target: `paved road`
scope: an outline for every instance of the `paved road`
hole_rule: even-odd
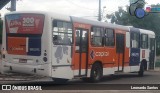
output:
[[[87,83],[82,81],[78,79],[79,80],[72,80],[67,83],[67,85],[55,85],[53,81],[49,78],[44,77],[42,78],[35,79],[34,77],[30,76],[25,76],[25,78],[22,77],[24,76],[19,76],[15,75],[13,76],[11,75],[5,78],[2,76],[4,75],[0,75],[1,79],[0,80],[0,84],[18,84],[23,85],[27,84],[32,85],[42,85],[42,89],[48,89],[48,91],[32,91],[32,93],[54,93],[76,93],[74,92],[83,93],[119,93],[129,93],[127,92],[134,93],[160,93],[160,91],[154,90],[134,90],[134,91],[132,90],[114,90],[113,86],[115,89],[118,87],[122,87],[122,89],[123,89],[124,86],[130,87],[128,89],[131,87],[126,85],[127,84],[160,84],[160,71],[146,71],[144,77],[139,77],[138,78],[137,73],[123,74],[119,75],[107,76],[104,77],[101,82],[92,84],[93,83]],[[104,90],[106,89],[100,90],[95,90],[98,89],[98,86],[106,87],[107,85],[108,89],[110,87],[113,89],[111,90]],[[16,91],[12,91],[12,93],[21,93],[23,91]],[[10,91],[0,91],[2,93],[11,93]],[[7,81],[7,78],[11,78],[9,79]],[[72,90],[67,90],[69,89],[74,89]],[[24,93],[28,91],[24,91],[23,90]],[[118,84],[122,84],[123,85],[118,85]],[[11,76],[13,77],[10,77]],[[26,78],[27,77],[29,78]],[[17,79],[14,79],[15,78]],[[3,80],[4,79],[6,80]],[[115,85],[112,85],[113,84]],[[160,89],[160,86],[159,87]],[[51,90],[53,91],[50,91]]]
[[[103,77],[103,80],[102,78],[101,82],[95,84],[160,84],[160,71],[146,71],[144,75],[144,77],[139,77],[138,78],[137,73],[131,73],[115,75],[111,76],[107,76]],[[39,82],[43,84],[43,83],[47,84],[51,84],[53,83],[51,78],[35,76],[26,75],[24,74],[25,75],[21,74],[23,75],[15,74],[8,74],[7,76],[3,75],[0,74],[0,84],[9,84],[7,83],[15,84],[21,82],[19,83],[24,83],[28,82],[32,83]],[[71,80],[67,83],[70,84],[91,84],[89,83],[83,82],[82,80],[78,79],[74,80]]]
[[[120,75],[115,75],[112,77],[107,78],[107,77],[102,80],[105,81],[100,83],[107,84],[160,84],[160,72],[158,71],[148,71],[146,72],[145,73],[144,77],[139,77],[138,78],[137,73],[124,74]]]
[[[97,90],[63,90],[59,91],[55,90],[46,90],[48,91],[45,90],[43,91],[0,91],[2,93],[160,93],[160,91],[146,91],[142,90],[138,91],[122,90],[121,91],[117,90],[99,90],[101,91]]]

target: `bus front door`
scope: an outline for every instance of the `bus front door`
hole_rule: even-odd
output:
[[[125,42],[124,38],[124,34],[121,34],[117,33],[116,36],[116,51],[118,59],[118,70],[116,71],[123,71],[124,63],[124,46]]]
[[[87,71],[88,57],[88,31],[87,29],[77,28],[75,30],[75,48],[73,56],[74,56],[74,70],[75,68],[74,75],[77,76],[85,76],[87,75]]]

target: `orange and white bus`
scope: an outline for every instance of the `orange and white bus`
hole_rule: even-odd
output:
[[[154,62],[155,56],[155,44],[153,41],[152,46],[150,42],[151,42],[150,37],[154,41],[155,35],[152,31],[145,32],[145,30],[117,25],[101,22],[93,21],[70,16],[65,16],[53,13],[41,12],[13,12],[5,15],[4,20],[3,33],[2,56],[2,73],[13,72],[34,74],[51,77],[55,81],[66,81],[70,79],[77,78],[88,79],[94,82],[99,80],[105,75],[115,74],[119,72],[138,72],[140,76],[143,76],[144,69],[149,66],[149,59],[144,59],[149,57],[148,53],[150,52],[150,46],[154,47],[151,60]],[[147,36],[141,36],[143,32]],[[141,45],[142,42],[145,45]],[[143,46],[143,48],[140,47]],[[146,56],[143,55],[146,54]]]

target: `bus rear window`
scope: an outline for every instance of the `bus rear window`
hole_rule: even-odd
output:
[[[14,14],[6,15],[5,18],[6,27],[6,31],[9,35],[9,33],[22,34],[42,34],[44,23],[44,15],[40,14],[33,14],[24,13],[20,14]]]

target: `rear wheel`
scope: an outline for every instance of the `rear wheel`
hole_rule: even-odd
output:
[[[53,82],[56,84],[63,84],[67,83],[68,79],[63,79],[57,78],[53,78]]]
[[[143,77],[144,75],[144,66],[142,62],[140,68],[140,69],[138,73],[138,76]]]
[[[91,70],[91,74],[90,78],[91,82],[96,82],[100,81],[100,80],[102,77],[102,66],[101,68],[100,64],[97,63],[93,65]]]

